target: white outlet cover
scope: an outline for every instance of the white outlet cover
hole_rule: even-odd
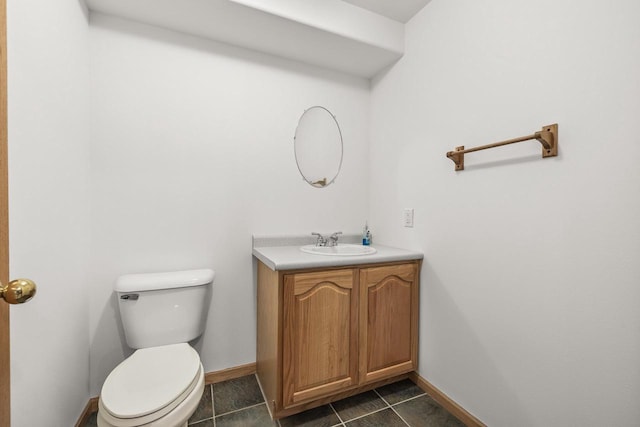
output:
[[[405,208],[403,211],[403,223],[404,227],[413,227],[414,221],[414,209],[412,208]]]

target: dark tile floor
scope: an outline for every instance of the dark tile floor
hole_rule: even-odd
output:
[[[195,427],[255,427],[270,426],[291,427],[295,426],[314,427],[330,427],[334,426],[355,427],[407,427],[464,427],[464,424],[449,413],[408,379],[370,391],[276,421],[271,420],[255,376],[251,375],[240,378],[206,386],[200,405],[189,421],[189,425]],[[97,426],[94,414],[86,427]]]

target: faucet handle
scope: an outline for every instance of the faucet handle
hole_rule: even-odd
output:
[[[316,245],[317,246],[326,246],[327,240],[324,236],[319,233],[315,232],[313,232],[310,234],[317,236]]]
[[[336,246],[338,243],[339,235],[341,235],[343,233],[340,231],[336,232],[335,232],[328,238],[330,239],[329,244],[331,246]]]

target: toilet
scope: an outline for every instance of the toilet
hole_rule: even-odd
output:
[[[203,334],[211,295],[211,288],[215,273],[209,269],[146,274],[130,274],[119,277],[114,288],[117,297],[127,345],[136,351],[116,367],[106,379],[99,398],[97,423],[99,427],[137,427],[142,426],[165,427],[186,427],[189,418],[195,412],[204,391],[204,371],[198,354],[188,343]]]

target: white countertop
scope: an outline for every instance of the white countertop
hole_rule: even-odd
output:
[[[300,245],[295,245],[291,246],[277,246],[253,247],[253,255],[274,271],[279,270],[287,270],[354,265],[423,259],[423,254],[420,252],[378,245],[372,245],[377,251],[375,254],[354,256],[330,256],[305,253],[300,250]]]

